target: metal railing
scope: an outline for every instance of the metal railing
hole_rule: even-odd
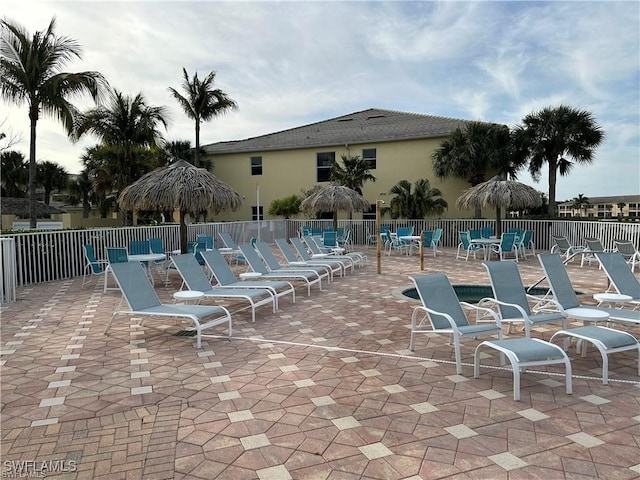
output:
[[[160,237],[168,251],[179,249],[179,225],[174,225],[148,226],[55,231],[38,231],[4,235],[8,240],[7,247],[2,243],[2,292],[11,292],[14,287],[59,280],[81,276],[85,265],[83,245],[89,243],[93,245],[97,258],[106,258],[106,247],[127,247],[131,241]],[[571,244],[582,245],[585,238],[599,238],[605,248],[614,248],[614,240],[621,239],[633,242],[637,247],[640,243],[640,224],[617,222],[579,222],[559,220],[517,220],[507,219],[502,222],[503,232],[512,227],[533,231],[533,240],[536,250],[547,251],[553,246],[552,235],[566,236]],[[188,226],[188,239],[193,242],[199,233],[214,236],[216,248],[222,246],[217,232],[228,231],[237,243],[247,243],[253,236],[271,244],[277,238],[297,236],[303,226],[325,229],[333,227],[333,220],[290,219],[286,220],[273,220],[193,224]],[[495,225],[493,220],[460,219],[442,220],[386,220],[382,222],[394,231],[400,226],[414,226],[415,233],[440,227],[444,230],[440,244],[444,247],[456,247],[458,243],[458,231],[474,229]],[[354,244],[365,244],[368,232],[375,232],[375,220],[339,220],[338,226],[352,229]]]

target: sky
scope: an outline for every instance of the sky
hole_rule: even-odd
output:
[[[180,91],[183,68],[201,78],[215,70],[215,85],[237,102],[239,109],[202,124],[201,144],[255,137],[372,108],[516,125],[527,115],[562,104],[590,112],[605,132],[605,140],[597,150],[593,165],[575,165],[569,176],[558,177],[556,201],[569,200],[581,194],[588,197],[640,194],[640,1],[475,1],[419,2],[397,1],[114,1],[2,1],[0,17],[22,25],[30,34],[45,30],[55,15],[57,35],[73,38],[82,46],[82,57],[66,65],[65,71],[100,71],[112,87],[128,95],[143,94],[149,105],[167,107],[171,123],[163,136],[168,140],[189,140],[195,145],[195,126],[167,91],[170,86]],[[80,156],[98,141],[90,136],[73,145],[58,122],[46,116],[38,122],[37,159],[56,162],[73,174],[82,170]],[[0,99],[0,129],[22,138],[13,148],[29,155],[29,124],[26,110]],[[525,170],[517,178],[543,192],[549,191],[545,172],[537,183]],[[95,106],[89,99],[79,97],[72,102],[83,109]]]

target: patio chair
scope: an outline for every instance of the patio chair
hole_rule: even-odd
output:
[[[468,260],[469,256],[472,252],[475,259],[476,257],[476,252],[483,249],[483,245],[475,244],[471,243],[471,240],[469,236],[469,232],[464,231],[459,233],[460,242],[458,245],[456,255],[456,259],[464,258],[467,262]],[[463,256],[461,253],[463,250],[465,253]]]
[[[165,266],[165,271],[168,264],[168,253],[165,249],[163,241],[161,238],[149,238],[149,245],[151,253],[164,254],[165,258],[162,260],[153,261],[156,266]]]
[[[316,240],[314,236],[304,236],[303,239],[306,244],[313,255],[320,255],[324,254],[329,255],[333,259],[337,259],[349,263],[353,266],[357,265],[361,267],[364,265],[364,261],[361,256],[350,252],[341,253],[337,253],[329,249],[321,248],[320,244]]]
[[[483,264],[488,273],[493,293],[493,298],[485,298],[478,302],[480,306],[492,305],[497,307],[502,323],[508,323],[511,331],[511,325],[517,323],[523,323],[526,337],[531,337],[531,327],[552,322],[561,322],[563,328],[567,328],[565,314],[560,311],[538,313],[533,311],[529,303],[531,301],[538,304],[542,298],[527,294],[516,263],[512,261],[503,262],[484,262]]]
[[[262,279],[268,279],[289,280],[293,281],[297,280],[305,283],[307,287],[308,296],[311,296],[311,286],[317,284],[319,289],[322,290],[322,278],[313,272],[291,271],[284,271],[270,272],[266,267],[255,249],[250,244],[241,244],[239,247],[250,268],[255,272],[260,273]]]
[[[640,310],[631,310],[585,305],[581,305],[573,288],[564,264],[559,253],[554,254],[538,254],[538,258],[543,269],[548,283],[549,283],[558,310],[566,315],[589,322],[603,321],[626,322],[636,325],[640,325]]]
[[[232,321],[230,312],[225,307],[215,306],[190,305],[162,304],[148,278],[141,264],[137,262],[111,264],[112,273],[129,307],[129,310],[118,310],[114,312],[105,329],[104,334],[108,332],[114,318],[118,315],[126,315],[183,318],[192,322],[196,332],[196,348],[201,348],[202,331],[223,324],[228,324],[228,335],[232,336]]]
[[[212,273],[210,280],[214,278],[217,282],[216,287],[222,288],[259,289],[266,289],[271,291],[274,296],[274,300],[276,304],[276,309],[279,309],[279,299],[290,294],[292,297],[292,302],[295,303],[295,288],[290,282],[284,281],[269,281],[256,279],[248,280],[239,280],[220,252],[216,249],[202,252],[202,255],[208,268]]]
[[[210,250],[214,248],[214,240],[213,236],[209,235],[202,234],[198,234],[196,237],[196,241],[199,242],[204,242],[205,246],[207,250]]]
[[[443,229],[441,228],[437,228],[435,229],[434,229],[431,241],[430,247],[433,248],[433,256],[436,257],[439,250],[438,249],[439,244],[441,240]]]
[[[482,233],[480,229],[470,229],[469,231],[468,229],[469,238],[470,240],[483,238],[482,237]]]
[[[377,236],[371,232],[370,228],[368,226],[366,227],[365,228],[365,234],[366,232],[365,243],[367,245],[376,245],[377,241]]]
[[[295,250],[290,246],[286,239],[280,238],[274,240],[288,266],[295,267],[318,267],[329,273],[331,281],[333,281],[334,274],[345,275],[341,264],[329,264],[318,261],[311,261],[300,260],[296,254]]]
[[[631,267],[632,273],[635,269],[635,265],[640,262],[640,253],[632,242],[628,241],[618,240],[614,240],[614,251],[618,252],[623,256],[625,260]]]
[[[187,286],[188,290],[202,292],[205,298],[227,299],[238,300],[245,300],[249,302],[252,316],[252,322],[255,322],[256,307],[271,304],[274,314],[277,308],[273,293],[268,289],[239,289],[219,288],[213,287],[197,261],[193,255],[185,254],[182,255],[174,255],[171,260]]]
[[[526,259],[527,257],[526,252],[528,248],[533,256],[535,256],[535,250],[532,239],[533,235],[533,230],[525,230],[519,238],[517,243],[517,247],[519,251],[519,256],[520,256]]]
[[[354,263],[349,259],[345,260],[334,257],[327,256],[323,258],[314,258],[308,252],[304,242],[300,238],[294,237],[290,238],[291,243],[302,260],[309,263],[316,263],[320,265],[327,265],[332,268],[339,267],[344,272],[343,277],[346,273],[348,268],[350,268],[353,274],[354,268]]]
[[[586,246],[582,253],[581,266],[582,267],[586,261],[590,266],[592,262],[597,260],[594,254],[596,252],[612,251],[610,250],[606,250],[598,238],[585,238]]]
[[[246,260],[240,251],[239,245],[232,239],[231,235],[227,232],[219,232],[218,234],[223,242],[226,248],[230,248],[231,250],[232,260],[234,260],[236,265],[240,263],[247,263]]]
[[[152,253],[151,252],[150,244],[148,240],[141,241],[131,241],[129,244],[128,253],[131,255],[139,255]]]
[[[629,266],[625,261],[623,256],[618,252],[594,252],[594,254],[608,277],[613,287],[619,294],[631,296],[630,303],[640,307],[640,282],[631,270]]]
[[[392,237],[389,231],[382,234],[386,237],[385,241],[386,251],[387,255],[391,255],[392,251],[398,251],[407,255],[409,255],[411,251],[411,242],[400,239],[397,235]]]
[[[505,256],[513,253],[515,262],[518,262],[518,246],[516,242],[516,234],[512,232],[513,233],[503,233],[501,237],[500,242],[490,245],[489,246],[488,254],[490,259],[491,253],[496,253],[501,261],[506,259]]]
[[[495,236],[493,227],[482,227],[481,230],[481,237],[484,238],[491,238]]]
[[[118,286],[112,287],[108,287],[108,277],[111,270],[111,265],[118,263],[128,263],[128,253],[126,248],[116,247],[108,247],[106,248],[108,264],[104,271],[105,275],[104,288],[104,293],[108,290],[118,290]]]
[[[457,374],[462,374],[461,347],[461,339],[467,337],[474,338],[484,335],[497,336],[498,340],[502,338],[502,331],[499,317],[490,309],[481,307],[464,302],[460,302],[447,276],[443,273],[435,273],[431,274],[409,276],[414,284],[422,304],[415,307],[412,314],[410,345],[410,350],[415,351],[415,335],[419,333],[435,333],[451,335],[451,342],[454,348]],[[463,307],[475,312],[476,318],[476,324],[470,324]],[[479,323],[477,319],[486,319],[484,323]]]
[[[89,284],[92,276],[102,276],[109,263],[107,260],[100,260],[96,259],[94,249],[91,244],[83,244],[83,251],[86,262],[83,272],[83,277],[82,288],[84,288],[85,284]]]
[[[281,265],[268,244],[264,242],[256,242],[254,247],[257,251],[266,265],[268,270],[272,272],[284,272],[288,271],[301,272],[305,272],[317,275],[321,279],[326,279],[329,283],[331,280],[330,270],[325,267],[313,266],[290,267]]]
[[[554,244],[551,248],[550,253],[558,253],[562,256],[565,261],[573,261],[573,258],[585,250],[585,246],[578,246],[572,245],[566,237],[562,236],[551,236]]]

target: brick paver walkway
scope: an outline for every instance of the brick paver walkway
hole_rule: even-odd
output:
[[[376,273],[375,250],[369,250],[369,265],[307,296],[305,287],[298,288],[296,303],[284,298],[276,314],[268,307],[259,308],[255,324],[242,304],[233,304],[234,336],[229,340],[221,327],[217,336],[204,338],[202,349],[195,349],[193,338],[172,335],[187,326],[177,321],[147,319],[143,327],[136,318],[118,317],[107,336],[102,330],[121,299],[117,291],[103,293],[101,282],[81,289],[81,278],[18,289],[18,301],[1,309],[2,477],[37,476],[70,479],[393,479],[640,478],[640,386],[635,355],[623,353],[610,357],[610,385],[601,385],[601,358],[591,349],[583,359],[571,349],[574,394],[565,395],[563,369],[552,365],[522,374],[522,401],[513,401],[511,372],[500,368],[496,357],[486,356],[480,379],[473,379],[473,354],[477,341],[468,338],[463,344],[464,375],[456,375],[453,352],[444,335],[419,335],[414,353],[408,350],[411,313],[415,302],[398,293],[411,285],[406,276],[419,273],[419,258],[396,255],[382,257],[382,276]],[[489,284],[480,260],[455,261],[455,252],[447,249],[439,257],[425,257],[426,271],[445,271],[456,284]],[[606,290],[606,276],[594,266],[568,266],[575,288],[585,293],[584,302],[592,302],[590,294]],[[525,285],[543,277],[536,259],[519,263]],[[166,303],[180,284],[175,277],[170,287],[156,280],[156,290]],[[555,328],[549,325],[533,330],[534,337],[548,339]],[[617,326],[639,336],[639,327]]]

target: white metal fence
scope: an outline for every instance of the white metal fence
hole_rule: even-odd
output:
[[[85,265],[82,245],[89,243],[93,245],[97,258],[106,258],[106,247],[127,247],[130,241],[160,237],[168,251],[179,248],[179,225],[150,226],[54,231],[39,231],[6,235],[2,245],[2,285],[0,291],[3,303],[15,291],[15,287],[81,276]],[[572,244],[583,244],[585,238],[595,237],[601,240],[605,248],[612,248],[615,239],[631,240],[636,246],[640,245],[640,224],[619,222],[579,222],[559,220],[506,220],[502,223],[503,230],[513,227],[534,230],[533,240],[537,250],[543,251],[551,249],[553,235],[565,235]],[[237,243],[249,242],[252,236],[271,243],[277,238],[296,236],[304,225],[319,228],[331,228],[333,220],[262,220],[260,221],[193,224],[188,226],[188,239],[193,241],[198,234],[213,235],[217,247],[222,246],[217,232],[228,231]],[[383,222],[393,230],[400,226],[413,225],[416,232],[443,227],[442,245],[446,247],[457,247],[459,231],[495,225],[493,220],[456,219],[450,220],[393,220]],[[355,244],[365,244],[368,232],[375,232],[375,220],[339,220],[339,227],[351,227]]]

